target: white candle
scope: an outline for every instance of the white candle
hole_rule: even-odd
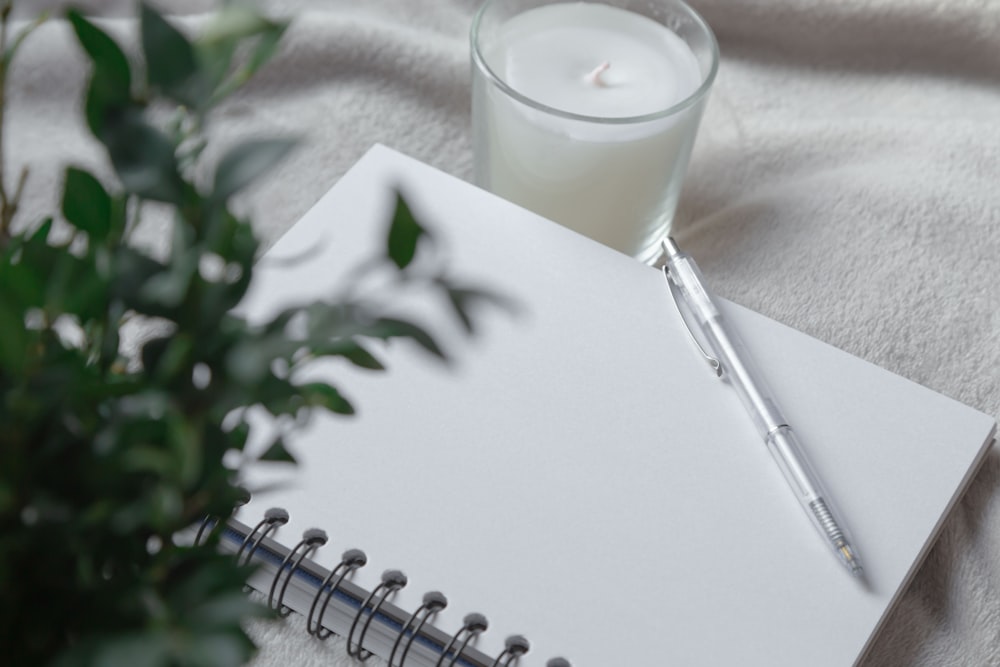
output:
[[[474,105],[477,180],[483,187],[619,250],[648,261],[656,255],[658,243],[670,223],[699,120],[704,96],[692,98],[706,80],[694,51],[679,37],[660,23],[633,12],[603,4],[578,2],[547,5],[531,9],[506,20],[487,38],[481,35],[481,60],[507,89],[478,72],[475,78]],[[688,105],[674,113],[662,113],[687,101]]]

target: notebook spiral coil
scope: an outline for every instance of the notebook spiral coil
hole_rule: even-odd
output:
[[[377,652],[387,659],[390,667],[517,667],[520,657],[529,652],[530,642],[521,635],[507,637],[503,650],[492,658],[475,647],[476,639],[489,628],[486,617],[478,613],[466,614],[460,628],[449,635],[433,624],[435,616],[449,605],[444,593],[432,591],[425,594],[419,607],[408,614],[391,603],[393,595],[408,584],[407,576],[399,570],[385,570],[377,586],[369,591],[351,582],[352,575],[369,563],[366,554],[358,548],[344,551],[339,563],[328,571],[314,561],[314,554],[328,542],[327,533],[317,528],[306,530],[299,541],[289,549],[272,538],[275,531],[289,521],[289,513],[281,508],[269,508],[255,525],[247,526],[233,518],[220,522],[208,516],[203,520],[194,539],[199,544],[212,531],[219,529],[221,549],[233,553],[239,564],[259,564],[258,573],[247,590],[255,588],[266,595],[268,606],[284,617],[296,611],[305,616],[307,633],[321,641],[337,633],[345,638],[347,653],[362,662]],[[553,658],[545,663],[545,667],[572,667],[565,658]]]

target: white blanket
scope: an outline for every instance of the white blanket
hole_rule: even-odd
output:
[[[674,233],[700,263],[716,292],[995,416],[1000,414],[1000,111],[1000,4],[975,0],[754,0],[692,0],[716,31],[723,53],[720,73],[700,132]],[[248,134],[303,134],[302,148],[245,200],[262,235],[269,243],[295,222],[372,143],[379,141],[465,179],[471,175],[468,30],[478,0],[289,0],[267,2],[268,9],[297,17],[279,57],[218,116],[216,129],[219,145]],[[862,664],[866,667],[999,666],[1000,662],[1000,454],[994,451],[947,522],[938,541]],[[68,160],[101,166],[75,110],[84,74],[81,56],[64,26],[53,23],[31,39],[14,73],[9,139],[15,162],[32,165],[26,211],[52,211],[61,174],[57,167]],[[337,640],[319,643],[306,636],[301,619],[251,626],[261,649],[255,667],[352,665]],[[178,14],[196,15],[213,4],[207,0],[160,1],[160,7]],[[90,2],[110,16],[131,15],[130,2]]]

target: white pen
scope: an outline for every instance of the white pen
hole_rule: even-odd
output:
[[[700,271],[690,256],[680,250],[671,237],[662,242],[665,253],[664,275],[679,312],[694,342],[718,376],[727,378],[736,391],[771,454],[803,508],[821,535],[852,575],[863,576],[863,570],[857,552],[850,541],[843,523],[836,516],[830,499],[804,454],[794,433],[756,370],[739,336],[728,324],[704,287]],[[715,356],[709,355],[702,347],[680,309],[676,288]]]

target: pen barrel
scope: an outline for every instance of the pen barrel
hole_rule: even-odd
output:
[[[797,499],[822,537],[852,574],[861,575],[862,567],[845,528],[792,430],[772,397],[769,389],[738,334],[732,330],[703,285],[704,281],[696,264],[670,240],[665,245],[666,265],[671,282],[681,291],[686,309],[697,324],[719,364],[722,378],[733,387]]]
[[[702,329],[723,367],[723,376],[733,386],[771,454],[803,509],[823,539],[853,573],[861,568],[846,528],[801,445],[772,396],[770,390],[736,332],[729,330],[720,313],[716,312],[702,323]]]
[[[766,440],[767,447],[806,514],[822,537],[843,561],[848,554],[850,561],[845,565],[861,567],[856,562],[857,558],[851,546],[852,541],[847,529],[807,457],[801,447],[793,431],[787,426],[782,426],[770,434]]]

